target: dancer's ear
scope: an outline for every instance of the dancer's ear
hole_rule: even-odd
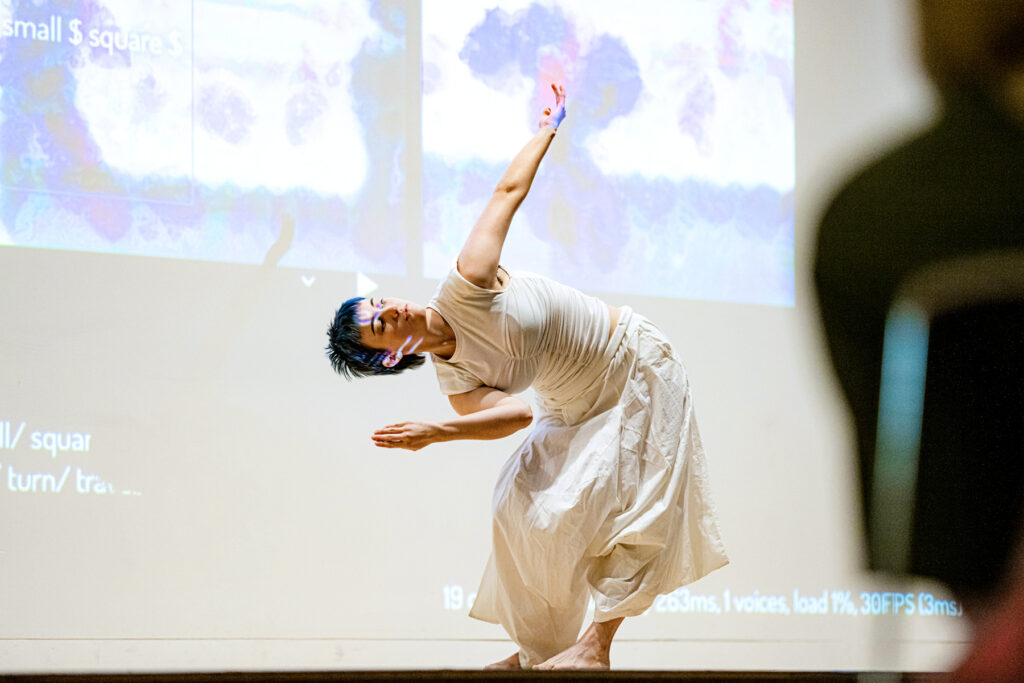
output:
[[[402,354],[388,351],[384,356],[381,362],[384,367],[392,368],[396,366],[400,361],[402,357]]]

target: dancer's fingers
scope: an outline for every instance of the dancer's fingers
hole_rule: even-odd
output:
[[[387,442],[376,442],[375,445],[382,448],[387,448],[391,449],[398,448],[410,450],[416,450],[411,445],[403,441],[389,441]]]
[[[434,441],[429,436],[429,426],[424,423],[414,421],[398,423],[379,429],[372,434],[371,438],[375,446],[386,448],[401,448],[409,450],[417,450]]]
[[[561,85],[557,85],[552,82],[551,86],[555,96],[556,102],[556,106],[561,106],[564,100],[564,89]]]
[[[408,434],[383,434],[374,437],[374,441],[379,441],[383,443],[394,443],[395,441],[399,441],[408,436]]]

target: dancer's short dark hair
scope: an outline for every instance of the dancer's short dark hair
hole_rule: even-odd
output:
[[[406,369],[418,367],[426,361],[422,354],[405,354],[394,367],[385,367],[382,362],[388,352],[365,346],[362,342],[357,308],[364,297],[353,297],[342,304],[337,311],[327,333],[329,342],[326,347],[327,355],[335,371],[348,379],[376,375],[387,375],[400,373]]]

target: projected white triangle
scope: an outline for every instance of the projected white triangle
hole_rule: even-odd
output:
[[[361,273],[357,273],[357,296],[364,297],[378,288],[378,285],[373,280]]]

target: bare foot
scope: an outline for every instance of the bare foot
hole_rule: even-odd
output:
[[[548,670],[567,669],[594,670],[608,670],[610,666],[609,656],[611,643],[615,633],[624,618],[621,617],[604,622],[593,622],[574,645],[534,667],[534,669]]]
[[[518,651],[507,658],[497,662],[488,665],[484,667],[484,670],[521,670],[520,660]]]
[[[610,669],[609,650],[605,648],[601,648],[595,643],[589,643],[582,639],[574,645],[544,662],[532,668],[542,670],[559,670],[563,669],[586,670],[606,670]]]

